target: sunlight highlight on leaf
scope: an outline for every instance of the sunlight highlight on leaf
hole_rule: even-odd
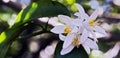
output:
[[[3,32],[0,36],[0,45],[3,41],[4,42],[6,37],[5,32]]]
[[[75,0],[66,0],[67,3],[70,4],[70,5],[75,3]]]
[[[23,10],[22,9],[18,15],[17,19],[15,20],[15,24],[19,22],[20,22],[22,16],[21,15],[23,14]]]
[[[31,8],[29,10],[27,14],[26,15],[24,20],[28,20],[33,12],[35,11],[38,6],[38,4],[37,3],[33,3]]]
[[[76,11],[77,11],[77,7],[73,4],[71,7],[71,10]]]

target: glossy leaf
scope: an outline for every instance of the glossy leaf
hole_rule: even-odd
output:
[[[2,57],[6,56],[1,54],[3,49],[4,49],[5,46],[9,44],[9,43],[14,41],[19,35],[22,31],[28,24],[27,23],[37,18],[44,17],[50,17],[57,16],[59,14],[67,15],[70,16],[70,14],[66,7],[59,3],[54,1],[49,0],[45,2],[44,0],[39,0],[41,1],[35,2],[31,4],[26,8],[22,10],[21,11],[18,15],[18,16],[13,26],[11,26],[5,31],[1,33],[0,38],[0,58],[4,58]]]
[[[15,22],[15,26],[17,26],[25,23],[34,19],[42,17],[51,17],[56,16],[60,14],[66,15],[70,16],[70,14],[66,7],[63,5],[55,1],[45,2],[46,1],[43,1],[39,2],[35,2],[31,4],[29,5],[31,6],[29,6],[23,10],[19,13],[17,18]]]

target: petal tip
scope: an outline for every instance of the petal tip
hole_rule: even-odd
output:
[[[65,55],[66,54],[63,50],[62,52],[61,50],[60,55]]]

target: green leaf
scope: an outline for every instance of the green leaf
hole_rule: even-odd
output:
[[[9,44],[3,47],[0,51],[0,58],[5,58],[5,56],[11,44],[10,42]]]
[[[7,45],[11,42],[12,43],[19,35],[28,24],[27,23],[37,18],[44,17],[53,17],[58,15],[61,14],[70,16],[70,13],[65,6],[55,1],[52,1],[50,0],[46,2],[44,0],[40,0],[42,1],[35,2],[31,4],[26,8],[22,10],[21,11],[18,15],[18,16],[13,26],[11,26],[5,31],[1,33],[0,38],[0,58],[4,58],[4,57],[6,53],[5,52],[3,56],[2,51],[5,51],[3,49],[9,50],[7,48],[3,48],[7,46],[5,45]]]
[[[107,43],[107,42],[99,40],[98,45],[99,47],[99,51],[100,50],[103,52],[107,52],[108,51],[110,47]]]
[[[75,47],[71,52],[65,55],[60,55],[60,50],[61,52],[63,42],[60,41],[57,45],[57,46],[55,50],[54,58],[89,58],[88,54],[86,52],[82,46],[81,44],[79,48],[77,48]]]
[[[25,23],[29,21],[33,20],[37,18],[44,17],[53,17],[58,15],[61,14],[70,16],[70,12],[68,11],[66,7],[58,2],[54,1],[46,2],[43,1],[39,2],[35,2],[31,4],[26,8],[19,13],[17,18],[15,22],[15,26],[17,26]]]

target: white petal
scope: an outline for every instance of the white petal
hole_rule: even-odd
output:
[[[96,19],[97,18],[99,9],[96,9],[91,15],[89,18],[90,19]]]
[[[78,16],[78,18],[80,18],[80,14],[81,13],[77,12],[73,15]]]
[[[88,46],[92,49],[98,50],[98,46],[96,42],[90,39],[87,39],[84,44]]]
[[[83,22],[83,26],[89,31],[93,31],[94,30],[88,23],[88,21],[84,21],[86,22]]]
[[[81,36],[80,40],[81,44],[87,39],[88,35],[88,33],[86,29],[85,28]]]
[[[72,45],[68,46],[68,47],[61,50],[61,55],[64,55],[72,51],[74,47],[75,46]]]
[[[43,50],[41,51],[40,52],[40,58],[49,58],[50,56],[46,54],[44,50]]]
[[[65,27],[64,25],[57,25],[59,26],[55,26],[52,30],[51,28],[51,32],[58,34],[63,33],[63,31]]]
[[[98,32],[102,34],[107,35],[107,32],[106,34],[105,30],[98,26],[94,26],[96,27],[94,28],[96,32]]]
[[[47,46],[45,49],[45,53],[50,56],[52,56],[54,54],[54,50],[56,50],[52,47],[54,46]]]
[[[72,22],[70,17],[63,15],[58,15],[58,18],[64,23],[68,25],[71,25]]]
[[[78,9],[79,13],[74,14],[76,15],[83,20],[86,19],[88,19],[89,16],[86,14],[83,8],[80,4],[75,4]]]
[[[60,40],[64,41],[65,40],[65,36],[61,34],[59,34],[59,36]]]
[[[98,42],[96,35],[94,31],[91,31],[90,33],[92,36],[94,40],[94,41]]]
[[[81,26],[83,21],[83,19],[74,19],[73,22],[74,25],[77,26]]]
[[[90,19],[88,18],[90,17],[86,14],[85,13],[83,18],[86,20]]]
[[[78,32],[78,27],[77,26],[73,26],[71,27],[72,29],[71,33],[75,33]]]
[[[48,24],[53,25],[51,26],[63,25],[65,24],[63,24],[60,22],[58,21],[61,20],[57,18],[59,17],[51,17],[48,22]]]
[[[88,54],[90,54],[90,49],[87,45],[83,44],[82,45],[87,53]]]
[[[117,56],[117,55],[119,52],[120,48],[120,44],[118,42],[115,46],[104,54],[106,56],[104,57],[111,56],[112,58],[116,56]]]
[[[78,31],[79,29],[78,34],[84,33],[83,32],[84,28],[85,29],[83,25],[81,25],[80,27],[79,25]]]
[[[70,44],[71,45],[72,42],[74,38],[74,34],[68,34],[65,39],[63,44],[63,48],[67,48]]]
[[[76,3],[77,4],[75,4],[81,16],[82,15],[85,13],[84,9],[81,5]]]
[[[103,52],[99,50],[92,50],[91,55],[95,57],[96,58],[103,58]]]

